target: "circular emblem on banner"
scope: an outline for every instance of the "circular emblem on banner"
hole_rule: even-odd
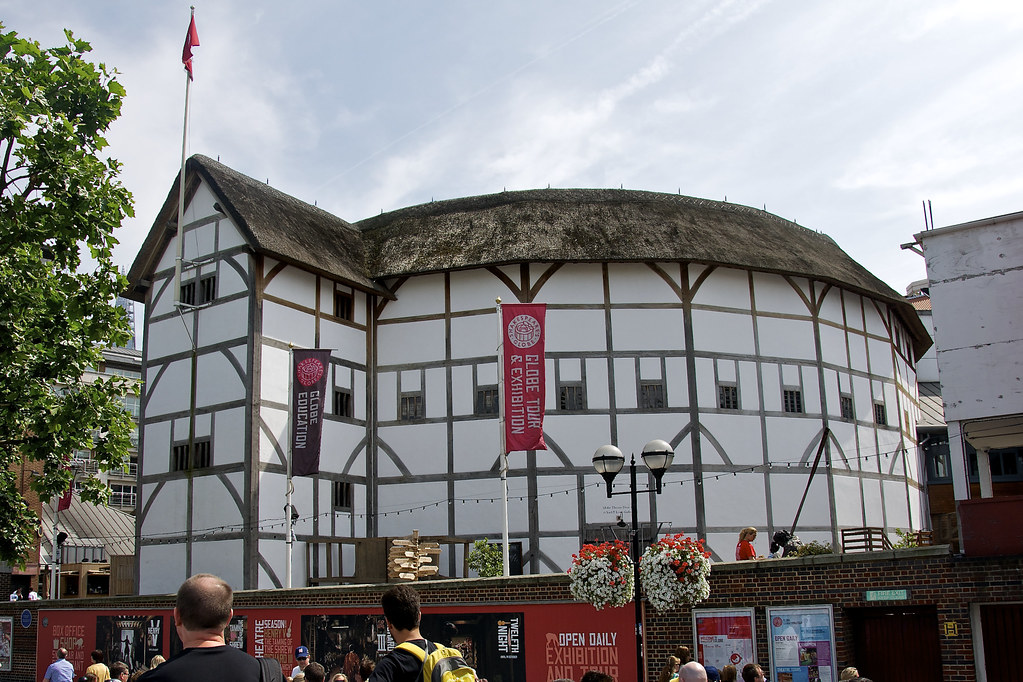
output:
[[[296,376],[300,384],[304,386],[309,386],[315,384],[322,376],[324,372],[323,364],[318,360],[314,358],[308,358],[297,364]]]
[[[508,337],[512,344],[519,348],[523,349],[532,347],[539,341],[541,333],[541,326],[537,319],[529,315],[518,315],[509,322],[507,331]]]

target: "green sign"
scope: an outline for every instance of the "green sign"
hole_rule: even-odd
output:
[[[880,601],[900,601],[909,599],[909,589],[889,589],[887,590],[869,590],[865,591],[865,601],[869,602]]]

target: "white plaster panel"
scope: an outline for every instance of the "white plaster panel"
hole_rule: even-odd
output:
[[[845,333],[840,329],[826,325],[820,325],[821,349],[822,361],[825,363],[845,367],[849,365]]]
[[[235,472],[217,475],[193,476],[193,523],[197,533],[201,535],[201,531],[210,530],[224,526],[240,525],[244,522],[242,512],[223,479],[227,479],[234,491],[239,497],[240,503],[244,506],[244,472]],[[219,458],[219,453],[215,453],[214,457],[218,464],[223,463]]]
[[[882,489],[885,496],[885,505],[888,528],[910,529],[909,508],[905,483],[898,481],[883,481]]]
[[[162,358],[169,355],[186,351],[191,349],[191,342],[189,336],[191,329],[191,315],[185,315],[184,318],[167,318],[150,324],[146,330],[147,358],[150,365],[157,363]],[[184,324],[188,325],[187,331]]]
[[[541,563],[541,573],[564,573],[572,565],[572,555],[579,552],[579,542],[577,538],[553,537],[542,537],[540,541],[540,551],[553,565]],[[527,572],[528,567],[524,567],[524,572]],[[526,544],[524,541],[524,553],[525,549]]]
[[[864,505],[866,514],[865,525],[870,526],[885,526],[884,520],[881,489],[880,481],[873,479],[863,479],[862,481],[864,500]]]
[[[406,323],[381,325],[377,328],[378,346],[378,365],[422,363],[440,360],[445,357],[445,327],[444,320],[424,320]]]
[[[618,409],[635,409],[638,405],[636,381],[635,358],[617,358],[613,360],[614,368],[615,396]]]
[[[578,358],[562,358],[557,361],[561,381],[578,381],[582,380],[582,361]]]
[[[618,495],[607,499],[605,481],[596,473],[585,477],[585,494],[584,507],[587,524],[615,525],[619,517],[629,523],[631,516],[631,508],[628,495]],[[615,480],[614,491],[629,490],[628,463]],[[649,502],[637,499],[637,516],[640,523],[648,522],[650,518]],[[672,511],[663,513],[659,518],[670,519],[675,522],[673,506],[671,506]],[[665,492],[658,498],[658,505],[665,505],[669,498]],[[665,507],[659,506],[659,510]]]
[[[638,463],[645,468],[641,463],[641,455],[644,445],[654,439],[664,440],[670,443],[682,432],[689,422],[688,415],[683,415],[667,413],[634,413],[618,416],[618,446],[626,456],[627,463],[632,453],[636,455]],[[678,463],[678,452],[677,448],[676,453],[676,463]]]
[[[477,370],[477,381],[478,385],[498,385],[498,365],[496,361],[481,363],[476,366]],[[548,379],[547,384],[553,380],[553,375],[547,374]],[[548,371],[550,367],[550,360],[546,364]]]
[[[263,301],[263,337],[293,344],[300,348],[310,348],[315,347],[315,319],[312,314],[283,306],[268,300]]]
[[[229,218],[225,218],[218,221],[218,239],[219,249],[223,251],[229,249],[247,244],[244,237],[240,231]]]
[[[794,518],[800,501],[807,484],[810,468],[804,468],[805,474],[797,471],[793,468],[794,473],[771,475],[771,484],[774,518],[783,520],[783,524]],[[811,482],[800,517],[800,523],[806,526],[826,526],[830,524],[830,509],[827,480],[826,475],[816,475]],[[802,540],[802,533],[797,533]]]
[[[755,355],[755,350],[752,317],[745,313],[726,313],[706,310],[694,309],[692,313],[694,345],[695,349],[700,350],[743,355]]]
[[[818,414],[822,413],[818,371],[816,367],[806,366],[802,366],[801,370],[803,393],[803,403],[804,409],[807,413]]]
[[[757,376],[757,367],[755,363],[751,362],[740,362],[738,366],[739,368],[739,404],[741,409],[748,410],[760,410],[760,399],[758,391],[759,382]]]
[[[868,367],[866,350],[867,344],[866,339],[863,335],[856,333],[851,333],[848,335],[849,363],[849,367],[854,370],[867,371]]]
[[[290,398],[288,393],[291,359],[291,355],[287,349],[283,349],[264,344],[260,348],[261,353],[260,386],[260,398],[264,401],[270,401],[288,405]]]
[[[212,345],[232,340],[239,339],[245,340],[249,334],[248,321],[248,299],[238,299],[237,300],[220,302],[199,312],[200,318],[199,330],[197,343],[200,347]]]
[[[807,315],[809,312],[805,303],[794,288],[784,279],[778,275],[762,273],[753,273],[755,306],[759,312],[768,312],[801,315]],[[802,283],[806,281],[797,280]]]
[[[721,446],[729,460],[736,466],[763,464],[762,442],[759,417],[755,415],[719,414],[702,414],[701,425]],[[702,456],[704,464],[726,464],[709,438],[704,435],[702,442]]]
[[[825,399],[828,409],[828,414],[833,417],[838,417],[841,415],[840,406],[840,400],[839,381],[837,373],[833,370],[823,368],[825,393]]]
[[[782,407],[782,395],[781,390],[780,377],[777,365],[770,363],[764,363],[762,366],[762,379],[765,411],[781,411]]]
[[[364,331],[326,319],[320,319],[320,347],[334,349],[334,357],[340,357],[357,364],[366,364],[366,337]]]
[[[610,264],[608,269],[610,300],[612,304],[657,303],[679,303],[679,297],[660,275],[644,264],[634,263]],[[668,270],[673,268],[677,271],[677,265],[667,265]]]
[[[184,224],[187,225],[200,219],[209,216],[219,213],[213,208],[214,204],[217,200],[216,196],[204,180],[197,187],[191,199],[185,206],[184,219]]]
[[[167,473],[169,469],[170,423],[166,422],[145,425],[144,451],[139,463],[145,476]]]
[[[578,516],[578,489],[577,479],[573,476],[545,476],[538,482],[537,497],[538,516],[541,520],[541,531],[565,530],[572,531],[580,527]]]
[[[158,367],[150,366],[147,372],[148,376],[147,381],[148,400],[146,407],[146,416],[151,419],[160,415],[188,409],[190,390],[190,360],[180,360],[170,364],[156,382]]]
[[[715,380],[714,367],[714,361],[709,358],[701,358],[699,357],[695,359],[696,378],[698,405],[702,408],[707,408],[712,409],[717,407],[717,388]]]
[[[610,391],[606,359],[588,358],[585,362],[587,390],[587,405],[589,409],[596,410],[608,409],[610,405]]]
[[[450,272],[450,298],[452,310],[455,311],[492,309],[496,314],[496,300],[499,296],[506,303],[515,301],[514,295],[501,280],[483,268],[461,271]]]
[[[397,419],[398,400],[397,395],[397,372],[379,372],[377,379],[377,408],[380,421],[391,421]]]
[[[734,561],[735,551],[735,545],[737,544],[738,532],[733,533],[708,533],[706,538],[705,549],[712,553],[712,561],[717,562],[730,562]],[[761,550],[757,545],[760,538],[758,535],[758,540],[753,543],[756,550],[759,554]],[[690,534],[695,536],[695,532]]]
[[[640,371],[640,379],[647,380],[658,380],[662,379],[662,370],[660,358],[652,357],[642,357],[639,359]]]
[[[140,562],[140,594],[144,595],[159,594],[174,594],[182,582],[189,577],[185,563],[186,555],[183,545],[175,544],[173,545],[153,545],[140,547],[138,551]]]
[[[418,482],[407,484],[388,484],[379,486],[379,537],[401,537],[410,535],[414,529],[420,530],[422,535],[436,534],[435,529],[447,529],[448,500],[447,485],[442,482]],[[470,511],[465,505],[455,501],[456,515]]]
[[[396,291],[396,300],[389,301],[382,311],[380,319],[385,320],[408,317],[428,315],[438,315],[444,313],[444,276],[437,274],[412,277],[405,281]]]
[[[688,373],[685,359],[678,357],[668,357],[665,362],[668,406],[674,408],[688,406]]]
[[[789,358],[814,360],[816,356],[812,321],[805,320],[785,319],[763,317],[758,317],[757,321],[759,332],[759,347],[761,355],[769,357]]]
[[[842,298],[843,294],[842,290],[836,287],[831,287],[826,295],[820,309],[819,316],[822,320],[828,321],[834,323],[839,326],[844,326],[844,308]]]
[[[835,475],[834,480],[836,514],[837,522],[840,527],[863,527],[863,512],[859,481],[858,477],[851,476]]]
[[[876,303],[868,299],[864,300],[864,308],[866,323],[866,329],[868,333],[881,336],[888,336],[888,331],[878,311],[878,307]]]
[[[315,309],[317,276],[293,266],[287,265],[271,279],[265,283],[264,294],[275,297],[309,309],[309,315]],[[266,275],[270,274],[270,264],[268,262]]]
[[[671,474],[666,474],[662,494],[657,497],[658,519],[668,522],[672,527],[692,529],[696,528],[696,511],[694,489],[694,485],[691,480],[691,476],[684,477],[686,482],[681,485],[668,483],[669,480],[677,481],[679,477],[671,478]],[[624,518],[629,519],[628,514]]]
[[[453,358],[461,358],[497,356],[497,349],[500,342],[499,329],[496,319],[496,313],[481,315],[476,315],[452,318],[450,324],[451,332],[451,352]]]
[[[715,363],[718,379],[723,382],[735,382],[737,369],[735,362],[730,360],[717,360]]]
[[[894,368],[892,360],[892,351],[889,343],[873,339],[868,339],[868,350],[870,357],[870,366],[872,374],[888,377],[894,377]]]
[[[381,428],[381,442],[386,443],[413,475],[421,475],[443,473],[447,472],[447,452],[446,425],[437,423],[405,425]],[[393,475],[384,473],[385,460],[389,460],[382,451],[380,457],[380,476]],[[393,467],[391,463],[388,468]]]
[[[581,414],[568,416],[560,415],[555,412],[548,412],[544,424],[545,439],[550,447],[553,442],[561,447],[574,466],[592,468],[592,455],[600,446],[611,443],[610,428],[607,416]]]
[[[143,505],[149,507],[141,521],[141,533],[143,537],[149,537],[179,533],[186,527],[186,506],[184,502],[187,498],[187,480],[182,478],[163,482],[162,487],[156,484],[142,484],[141,489]]]
[[[426,384],[424,405],[426,418],[447,417],[447,371],[443,368],[431,368],[426,370],[425,375]]]
[[[365,427],[345,422],[327,421],[324,425],[321,453],[320,470],[329,473],[354,473],[358,475],[364,473],[365,469],[358,466],[359,462],[363,460],[365,451],[364,439],[366,434]],[[350,462],[353,468],[348,469]]]
[[[161,316],[166,315],[174,311],[173,301],[174,295],[173,288],[171,284],[172,277],[167,277],[163,278],[154,278],[146,304],[146,308],[145,312],[150,316]],[[173,268],[174,264],[173,260],[174,256],[168,251],[170,262],[168,267]]]
[[[222,352],[200,354],[197,359],[197,373],[203,379],[197,382],[196,403],[200,408],[231,401],[243,400],[246,396],[246,378],[239,375],[235,367]]]
[[[548,310],[546,317],[545,338],[547,352],[557,352],[602,351],[606,349],[606,337],[604,311],[600,310],[565,310]]]
[[[821,427],[819,419],[794,417],[767,417],[766,422],[769,450],[768,455],[769,461],[775,464],[795,463],[805,456],[812,462],[813,457],[819,444],[817,435]]]
[[[288,416],[285,409],[277,409],[264,405],[260,411],[261,424],[259,426],[259,457],[261,462],[285,465],[284,454],[289,446],[287,439],[287,424]]]
[[[725,475],[716,480],[711,479],[705,482],[706,512],[706,522],[708,526],[734,526],[736,530],[736,542],[739,529],[753,524],[750,519],[767,519],[767,505],[763,475],[738,472],[737,476]],[[735,504],[736,500],[741,500],[742,504]]]
[[[615,350],[680,349],[684,347],[684,330],[682,310],[648,309],[616,309],[611,311],[612,338]]]
[[[749,281],[747,272],[736,269],[719,267],[710,274],[695,294],[693,301],[694,305],[703,305],[734,308],[745,311],[750,311],[750,296]]]
[[[843,297],[844,307],[846,314],[846,326],[852,330],[864,331],[863,310],[863,305],[870,305],[868,301],[861,296],[848,292],[844,292]]]
[[[472,415],[475,410],[475,387],[473,383],[472,367],[468,365],[456,366],[451,368],[452,414],[457,415]]]
[[[418,391],[422,390],[422,371],[417,369],[415,370],[409,370],[400,372],[399,380],[401,393]]]
[[[214,224],[210,223],[196,227],[185,229],[183,242],[184,247],[182,279],[187,281],[190,274],[195,274],[189,272],[188,261],[192,261],[207,257],[215,252],[214,242],[216,231]]]
[[[468,480],[454,483],[455,494],[455,532],[459,534],[482,537],[486,536],[489,540],[500,542],[502,534],[503,516],[504,512],[500,477]],[[525,483],[522,479],[510,478],[509,482],[508,505],[509,532],[521,532],[528,531],[528,491],[522,490]]]
[[[873,420],[873,406],[871,386],[871,382],[865,378],[858,376],[852,376],[854,413],[858,420]]]
[[[175,235],[166,243],[154,270],[158,272],[174,268],[175,264],[177,244]]]
[[[258,474],[258,510],[260,522],[264,524],[278,523],[276,530],[283,533],[284,511],[287,486],[287,476],[283,473],[274,473],[263,471]],[[304,490],[307,494],[312,488],[308,485],[309,477],[294,477],[295,491],[293,502],[301,514],[304,510],[302,507],[304,498],[299,497],[299,489]]]
[[[221,411],[216,412],[215,432],[212,434],[214,462],[218,465],[245,461],[245,448],[248,441],[245,426],[245,409],[240,407]],[[238,489],[241,494],[244,487]]]
[[[500,447],[500,432],[498,419],[496,418],[455,422],[453,426],[454,470],[461,473],[479,471],[489,471],[498,459]],[[509,455],[511,463],[523,455],[513,453]]]
[[[560,268],[541,288],[540,293],[544,300],[558,302],[562,304],[599,304],[604,302],[602,269],[600,264],[568,264]],[[535,264],[530,268],[534,280],[547,269],[544,265],[538,268]],[[513,281],[518,281],[517,274],[509,273]]]

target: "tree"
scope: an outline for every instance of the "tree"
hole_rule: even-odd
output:
[[[75,475],[69,467],[74,451],[90,449],[101,470],[124,465],[134,424],[123,406],[128,380],[117,378],[90,383],[83,378],[87,368],[100,366],[104,346],[125,344],[130,336],[126,314],[114,305],[116,295],[128,286],[112,262],[113,230],[133,211],[131,195],[118,181],[119,163],[98,156],[108,143],[102,136],[119,114],[124,90],[103,64],[95,65],[83,59],[92,47],[65,30],[68,45],[47,49],[0,26],[0,322],[0,560],[23,565],[35,543],[39,522],[19,490],[12,467],[24,458],[42,463],[42,473],[30,484],[44,503],[66,492]],[[85,479],[81,498],[98,503],[106,502],[107,489],[97,479]]]
[[[474,542],[473,547],[467,559],[469,568],[476,571],[480,577],[493,577],[503,575],[503,551],[501,546],[489,543],[487,537]]]

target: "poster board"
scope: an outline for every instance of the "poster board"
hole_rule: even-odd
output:
[[[0,617],[0,671],[12,671],[12,659],[13,653],[12,649],[13,643],[13,617]]]
[[[835,654],[833,609],[831,605],[809,605],[786,607],[766,607],[767,630],[770,640],[772,679],[776,682],[835,682],[837,678]]]
[[[739,608],[735,609],[693,609],[693,629],[696,646],[695,659],[705,666],[712,665],[719,670],[726,665],[734,665],[740,672],[745,664],[754,662],[756,653],[754,608]]]

